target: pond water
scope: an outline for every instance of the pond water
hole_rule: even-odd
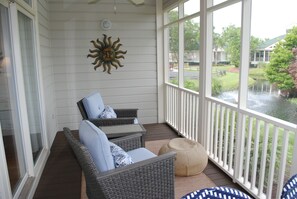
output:
[[[248,94],[248,100],[247,105],[249,109],[257,111],[292,123],[297,123],[297,105],[291,103],[285,98],[279,95],[277,89],[272,87],[268,82],[259,81],[254,87],[249,89]],[[229,91],[225,92],[218,96],[218,98],[233,103],[237,102],[238,91]]]

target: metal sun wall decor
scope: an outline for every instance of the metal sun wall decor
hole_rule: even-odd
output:
[[[92,40],[91,43],[94,45],[95,49],[89,49],[90,54],[87,55],[87,57],[95,58],[95,61],[91,64],[95,65],[94,68],[95,71],[98,67],[103,66],[103,72],[107,71],[108,74],[112,74],[110,73],[112,66],[116,68],[125,66],[120,63],[119,59],[124,59],[123,53],[124,54],[128,53],[126,52],[128,51],[123,51],[118,49],[123,45],[119,43],[120,39],[119,38],[115,41],[113,42],[111,41],[111,37],[107,37],[104,33],[103,35],[104,37],[102,41],[101,42],[98,38],[96,41]]]

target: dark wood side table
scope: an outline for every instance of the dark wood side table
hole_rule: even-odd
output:
[[[99,126],[100,129],[106,134],[108,138],[111,138],[120,137],[137,133],[141,133],[142,134],[141,139],[141,143],[143,148],[145,145],[144,135],[146,134],[146,129],[140,124],[125,124],[123,125],[104,126]]]

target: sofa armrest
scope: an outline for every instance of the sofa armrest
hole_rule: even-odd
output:
[[[102,173],[97,176],[98,183],[99,183],[102,191],[107,198],[174,198],[174,161],[176,153],[174,152],[170,152],[144,161],[139,162],[123,167]]]

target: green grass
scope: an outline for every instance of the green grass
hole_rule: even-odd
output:
[[[227,71],[235,66],[231,65],[225,65],[223,66],[213,66],[212,69],[213,73],[214,72],[218,70],[223,70]]]
[[[217,66],[212,68],[213,73],[213,77],[218,81],[219,81],[222,87],[221,92],[235,90],[237,90],[239,86],[239,73],[231,72],[227,72],[234,67],[229,65],[227,66]],[[199,84],[198,80],[194,79],[190,79],[186,78],[184,83],[184,87],[191,90],[198,91],[199,89]],[[217,71],[226,71],[226,75],[221,76],[217,76]],[[255,82],[256,81],[251,78],[249,78],[248,86],[249,85],[250,86],[254,84]],[[170,82],[177,85],[177,80],[173,80]],[[194,68],[197,72],[197,67],[191,67],[194,72]],[[189,68],[184,69],[190,71]]]
[[[265,77],[265,73],[264,68],[250,68],[249,71],[249,77],[256,79],[261,79],[265,80],[266,79]]]
[[[221,83],[222,87],[222,91],[224,91],[237,90],[239,87],[239,73],[233,73],[227,72],[225,76],[217,77],[217,78]],[[256,81],[251,78],[249,78],[248,83],[249,86],[253,85],[255,82]]]
[[[293,104],[296,105],[297,105],[297,98],[289,98],[288,101]]]

